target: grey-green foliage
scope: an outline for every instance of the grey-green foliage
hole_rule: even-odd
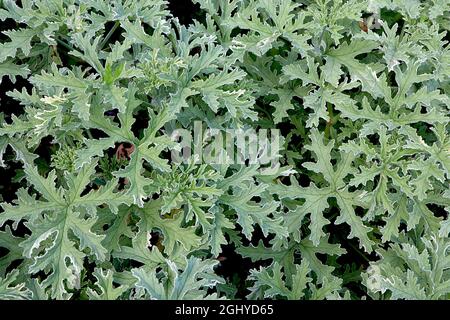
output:
[[[414,300],[419,299],[423,300],[428,299],[447,299],[450,292],[450,283],[449,274],[450,264],[449,253],[450,247],[448,239],[430,235],[419,240],[417,245],[409,243],[405,240],[402,244],[395,243],[387,250],[380,249],[381,260],[371,265],[371,270],[366,277],[369,284],[368,286],[371,292],[375,293],[379,292],[388,294],[391,299],[409,299]]]
[[[20,185],[13,202],[2,201],[0,216],[0,246],[7,251],[0,259],[0,299],[69,299],[75,295],[87,299],[178,299],[231,298],[230,291],[252,299],[362,299],[361,291],[376,299],[449,299],[449,179],[450,173],[449,100],[450,50],[448,43],[450,1],[270,0],[192,0],[201,8],[193,22],[183,26],[170,11],[167,0],[34,0],[20,1],[4,0],[0,2],[0,21],[4,35],[0,43],[0,83],[28,82],[32,89],[9,89],[0,106],[0,166],[8,171],[15,161],[14,182]],[[195,120],[219,131],[282,128],[280,165],[269,169],[259,164],[173,163],[169,154],[182,146],[169,135],[178,128],[193,131]],[[249,259],[247,276],[217,276],[224,245]],[[50,154],[51,162],[41,154],[42,147]],[[204,147],[210,143],[205,136],[199,143]],[[265,264],[264,268],[253,267],[256,262]]]

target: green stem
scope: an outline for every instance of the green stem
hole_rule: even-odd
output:
[[[73,148],[75,147],[75,144],[73,138],[71,136],[67,136],[65,140],[66,144]]]
[[[326,32],[326,27],[323,27],[322,31],[318,40],[317,46],[315,48],[316,53],[319,55],[323,54],[322,53],[320,47],[322,41],[324,36],[325,30]]]
[[[331,104],[327,102],[327,106],[328,114],[329,119],[326,125],[325,132],[325,138],[330,138],[331,132],[331,127],[333,126],[334,122],[334,118],[332,105]]]
[[[363,258],[366,262],[370,263],[371,261],[361,252],[359,248],[353,245],[352,243],[348,242],[349,245]]]
[[[61,41],[63,40],[57,38],[56,41],[67,49],[71,51],[77,51],[73,48],[74,47],[64,41]]]
[[[70,51],[79,51],[72,46],[66,42],[60,39],[56,39],[57,43],[61,45]],[[76,56],[73,55],[69,53],[66,54],[69,54],[71,58],[80,62],[85,62],[85,61]]]
[[[228,43],[230,41],[229,36],[229,32],[225,31],[225,30],[221,23],[220,22],[220,17],[216,15],[211,16],[219,28],[221,34],[223,38],[224,42]]]
[[[116,21],[114,25],[109,31],[105,38],[102,41],[99,46],[100,49],[103,49],[106,44],[112,35],[118,27],[119,27],[120,23],[119,21]]]
[[[89,128],[88,130],[87,128],[86,132],[88,136],[89,139],[94,139]]]
[[[255,105],[254,109],[257,110],[258,110],[264,113],[268,118],[268,119],[272,120],[272,115],[265,109],[257,105]]]

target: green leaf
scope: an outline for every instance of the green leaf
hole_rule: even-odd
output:
[[[15,82],[16,78],[16,76],[21,76],[19,77],[25,78],[29,75],[30,71],[27,66],[28,65],[19,65],[15,64],[10,61],[5,61],[1,63],[0,64],[0,83],[1,85],[1,81],[4,76],[8,76],[13,83]]]
[[[353,160],[353,156],[348,153],[341,153],[341,159],[335,169],[331,162],[331,151],[333,147],[333,142],[329,142],[326,146],[323,142],[323,135],[316,129],[312,129],[311,144],[306,147],[313,152],[317,159],[315,163],[309,162],[302,164],[305,168],[316,173],[322,174],[328,185],[319,189],[313,182],[309,187],[301,187],[297,184],[291,186],[277,185],[274,190],[283,198],[301,198],[305,199],[305,203],[298,209],[294,212],[289,213],[292,217],[287,220],[290,230],[296,232],[300,229],[304,215],[310,213],[311,217],[311,222],[310,226],[311,232],[310,239],[317,245],[324,234],[321,229],[326,225],[328,221],[321,213],[328,207],[327,199],[331,197],[335,198],[340,209],[340,213],[334,224],[347,223],[351,229],[348,238],[358,238],[361,246],[367,251],[371,253],[374,242],[369,238],[368,233],[372,228],[365,226],[362,220],[355,212],[354,206],[360,206],[365,207],[364,198],[364,194],[359,192],[350,192],[344,181],[345,177],[352,172],[351,164]]]
[[[3,32],[6,36],[10,38],[11,41],[3,43],[0,43],[0,63],[5,61],[9,57],[15,57],[16,53],[20,49],[24,55],[29,56],[31,49],[31,42],[34,37],[37,33],[35,30],[26,28],[28,29],[23,29],[4,31]]]
[[[32,293],[27,289],[23,283],[15,284],[18,274],[17,270],[9,274],[4,278],[0,278],[0,300],[28,300],[32,298]]]
[[[209,295],[205,292],[208,287],[212,287],[221,282],[221,278],[212,275],[213,267],[218,263],[215,261],[202,260],[192,257],[187,260],[187,264],[183,271],[179,272],[177,266],[168,260],[170,271],[164,277],[162,282],[159,280],[155,271],[147,272],[141,268],[132,270],[133,275],[138,279],[137,286],[145,289],[152,299],[163,300],[171,299],[170,300],[214,299],[218,298],[214,295]]]
[[[356,56],[370,52],[378,47],[377,42],[362,40],[361,41],[355,40],[348,44],[346,43],[341,44],[338,48],[332,49],[327,53],[326,63],[324,71],[332,71],[329,75],[327,81],[336,86],[336,79],[339,78],[342,73],[342,65],[348,69],[353,81],[359,81],[362,86],[362,90],[369,92],[372,96],[377,97],[383,96],[381,80],[378,78],[376,73],[377,69],[376,67],[359,62],[356,58]]]
[[[96,268],[93,274],[96,279],[96,286],[100,289],[100,293],[89,288],[88,293],[89,298],[93,300],[115,300],[119,298],[128,288],[122,286],[114,287],[113,280],[113,273],[110,269],[105,272],[101,269]]]
[[[302,262],[302,264],[296,266],[296,272],[293,276],[293,283],[291,288],[287,288],[283,280],[283,274],[281,271],[281,267],[276,261],[269,270],[261,267],[259,271],[252,270],[249,279],[255,281],[254,287],[250,289],[251,291],[264,289],[264,298],[276,298],[277,296],[281,296],[285,297],[289,300],[298,300],[304,297],[305,293],[304,292],[308,285],[313,279],[307,276],[310,271],[307,262]]]

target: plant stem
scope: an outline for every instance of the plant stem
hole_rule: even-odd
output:
[[[106,44],[112,35],[118,27],[119,27],[120,23],[119,21],[116,21],[114,25],[109,31],[105,38],[102,41],[99,46],[100,49],[103,49]]]
[[[329,119],[326,125],[325,132],[325,138],[330,138],[331,132],[331,127],[333,126],[334,122],[334,118],[332,105],[328,102],[327,101],[327,105],[328,115]]]
[[[94,139],[90,130],[91,129],[87,129],[86,132],[89,138],[90,139]]]
[[[67,49],[71,51],[76,51],[71,45],[62,40],[57,38],[56,41]]]
[[[369,263],[372,262],[358,249],[360,248],[358,248],[351,243],[349,242],[348,244],[362,257],[365,261]]]

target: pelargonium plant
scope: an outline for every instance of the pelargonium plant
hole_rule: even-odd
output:
[[[190,1],[148,0],[0,0],[0,196],[0,299],[450,299],[450,137],[449,133],[450,87],[450,0],[194,0]]]

